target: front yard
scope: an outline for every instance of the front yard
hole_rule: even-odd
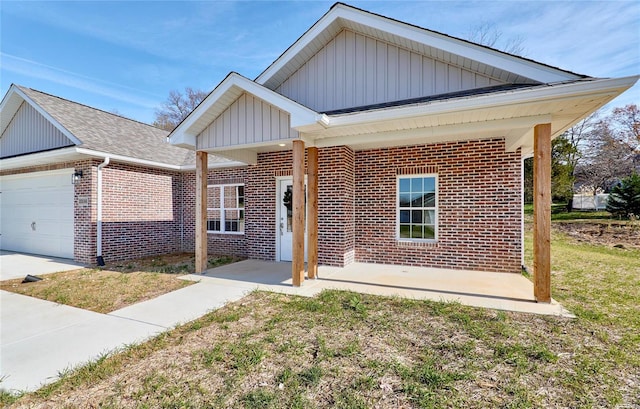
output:
[[[453,303],[407,300],[327,290],[314,299],[259,292],[138,346],[134,346],[65,375],[62,380],[19,398],[3,395],[3,402],[16,407],[191,408],[214,407],[279,408],[325,408],[502,407],[507,408],[546,407],[635,407],[640,393],[640,250],[627,246],[617,247],[587,244],[554,229],[552,243],[552,295],[578,316],[575,320],[472,308]],[[530,262],[531,234],[527,234],[527,258]]]
[[[23,284],[21,279],[0,281],[0,289],[72,306],[100,313],[108,313],[145,300],[194,284],[194,282],[179,279],[178,277],[194,271],[194,257],[191,253],[157,256],[131,261],[110,263],[101,268],[85,268],[64,272],[42,275],[43,280]],[[209,268],[237,261],[237,259],[230,257],[210,257],[208,262]]]

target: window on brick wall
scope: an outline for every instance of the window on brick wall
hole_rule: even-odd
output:
[[[231,185],[209,185],[207,191],[207,231],[211,233],[217,233],[240,234],[244,233],[244,228],[245,220],[244,185],[240,184],[235,184]]]
[[[397,177],[397,226],[396,231],[397,239],[401,240],[416,241],[433,241],[437,239],[437,175],[413,175],[409,176],[403,175]]]

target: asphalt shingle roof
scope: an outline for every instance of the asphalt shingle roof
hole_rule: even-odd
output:
[[[115,155],[119,155],[173,165],[187,165],[195,163],[195,155],[193,151],[172,145],[166,139],[169,132],[152,126],[58,97],[28,88],[19,86],[18,88],[49,114],[61,125],[82,142],[78,147]]]

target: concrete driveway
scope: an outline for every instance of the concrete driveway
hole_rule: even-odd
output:
[[[12,252],[0,250],[0,281],[5,280],[19,278],[24,278],[27,274],[38,275],[58,272],[72,270],[84,267],[84,265],[76,263],[72,260],[43,256]]]

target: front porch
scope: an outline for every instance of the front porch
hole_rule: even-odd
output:
[[[258,290],[269,291],[302,296],[314,296],[326,289],[337,289],[386,296],[394,296],[450,302],[459,302],[464,305],[509,311],[568,317],[574,316],[553,299],[550,303],[537,303],[533,296],[533,283],[519,274],[390,265],[361,263],[356,262],[343,267],[319,266],[317,279],[306,281],[303,287],[292,286],[291,263],[247,260],[240,262],[208,270],[201,274],[195,274],[185,277],[191,280],[210,280],[221,286],[246,288],[247,291]]]

